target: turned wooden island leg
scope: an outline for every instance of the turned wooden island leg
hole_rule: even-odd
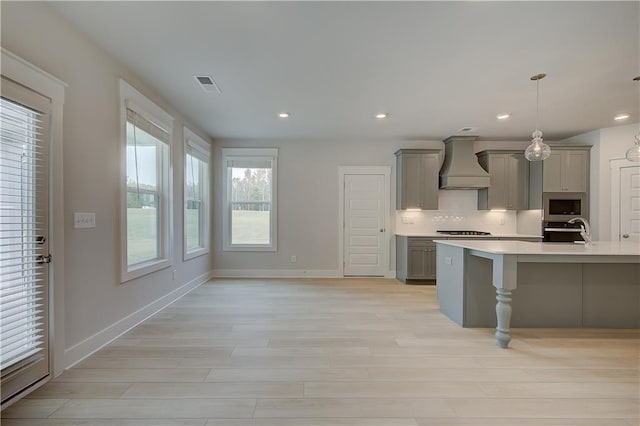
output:
[[[496,306],[497,326],[495,334],[497,341],[497,345],[502,348],[507,348],[511,338],[509,331],[512,308],[511,307],[511,291],[504,289],[496,289],[497,297],[496,295],[497,302]]]
[[[495,334],[497,346],[501,348],[507,348],[511,340],[510,330],[512,291],[516,288],[517,266],[517,256],[502,254],[497,254],[492,256],[493,264],[493,285],[496,289],[496,301],[497,299],[496,309],[497,325]]]

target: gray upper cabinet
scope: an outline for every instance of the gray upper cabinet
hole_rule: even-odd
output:
[[[420,209],[425,210],[438,209],[438,184],[440,164],[440,150],[399,149],[395,154],[397,158],[396,197],[396,209]]]
[[[580,146],[564,147],[552,146],[552,151],[550,157],[543,162],[543,192],[589,192],[589,175],[590,147],[586,146]]]
[[[496,209],[517,210],[525,210],[529,208],[529,162],[525,159],[523,151],[488,150],[477,153],[479,163],[490,175],[490,187],[478,190],[478,210]]]

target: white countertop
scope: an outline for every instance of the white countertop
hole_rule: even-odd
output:
[[[436,243],[459,247],[497,254],[532,255],[589,255],[600,256],[604,255],[609,256],[613,255],[618,256],[638,256],[640,259],[640,243],[611,241],[595,241],[589,247],[583,244],[567,243],[554,243],[515,241],[493,240],[439,240],[435,239]]]
[[[398,236],[411,237],[417,237],[440,238],[472,239],[493,238],[544,238],[540,235],[518,234],[511,234],[493,233],[490,235],[453,235],[445,234],[434,232],[423,233],[409,232],[397,232],[394,234]]]

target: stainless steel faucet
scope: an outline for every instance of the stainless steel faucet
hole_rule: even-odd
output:
[[[586,244],[590,244],[592,240],[591,232],[591,228],[589,223],[588,220],[582,217],[576,217],[571,219],[567,222],[572,224],[578,221],[583,222],[580,226],[581,229],[580,234],[584,240]]]

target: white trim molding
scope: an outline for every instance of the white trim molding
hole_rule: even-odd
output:
[[[363,278],[368,280],[391,279],[396,279],[395,270],[391,270],[383,276],[377,277],[365,276],[367,277],[345,277],[341,275],[339,270],[334,270],[330,269],[324,270],[281,269],[213,269],[211,279],[237,278],[252,279],[295,279],[314,278],[351,279],[356,279]]]
[[[221,169],[222,177],[222,198],[223,202],[222,213],[223,222],[222,226],[223,234],[223,251],[277,252],[278,231],[277,233],[278,213],[278,199],[277,195],[278,181],[277,177],[278,173],[278,148],[222,148],[222,165]],[[231,183],[231,171],[229,168],[229,163],[236,160],[257,161],[270,161],[271,165],[271,193],[270,240],[269,244],[232,244],[231,213],[230,199]]]
[[[172,159],[174,118],[125,81],[119,78],[120,110],[120,146],[121,150],[120,161],[120,261],[121,283],[173,266],[173,256],[172,252],[173,242],[173,174]],[[158,165],[161,171],[160,176],[159,204],[156,208],[159,216],[159,251],[158,258],[134,265],[128,265],[127,226],[128,228],[127,213],[127,108],[133,109],[147,120],[167,132],[169,140],[161,151],[161,159]]]
[[[339,219],[338,224],[339,228],[338,249],[338,272],[340,277],[344,277],[344,200],[345,192],[344,194],[345,175],[384,175],[385,195],[384,205],[385,217],[385,257],[386,255],[384,277],[391,277],[390,262],[392,250],[391,245],[394,236],[391,227],[390,217],[391,207],[391,166],[341,166],[338,168],[339,178],[339,186],[338,190],[339,202]]]
[[[609,162],[611,173],[611,205],[610,228],[610,239],[614,241],[620,241],[620,200],[621,184],[620,180],[621,176],[621,169],[628,167],[638,167],[640,164],[635,162],[631,162],[625,158],[623,159],[611,159]]]
[[[215,278],[342,278],[338,270],[312,270],[290,269],[214,269],[212,277]]]
[[[63,109],[65,101],[65,90],[69,85],[9,51],[1,47],[1,74],[8,78],[29,88],[51,99],[51,134],[50,157],[51,164],[50,179],[50,221],[49,225],[50,237],[50,250],[54,260],[50,269],[50,304],[49,308],[50,318],[50,345],[51,372],[54,377],[63,372],[64,364],[65,332],[64,311],[64,284],[65,280],[64,263],[64,221],[63,140]]]
[[[65,350],[65,369],[71,368],[75,365],[110,343],[158,312],[178,300],[185,295],[209,280],[212,272],[208,272],[195,278],[167,294],[161,297],[141,308],[124,318],[112,324],[84,340],[76,344]]]
[[[211,172],[211,145],[201,137],[187,127],[183,125],[183,190],[182,194],[183,206],[183,218],[182,223],[183,231],[182,235],[183,255],[183,260],[186,261],[209,253],[210,249],[210,228],[211,206],[211,192],[210,188]],[[191,155],[194,158],[206,164],[206,170],[202,171],[203,176],[200,176],[201,198],[200,203],[201,214],[199,224],[199,235],[202,245],[189,251],[187,247],[187,210],[186,205],[187,183],[187,155]]]

